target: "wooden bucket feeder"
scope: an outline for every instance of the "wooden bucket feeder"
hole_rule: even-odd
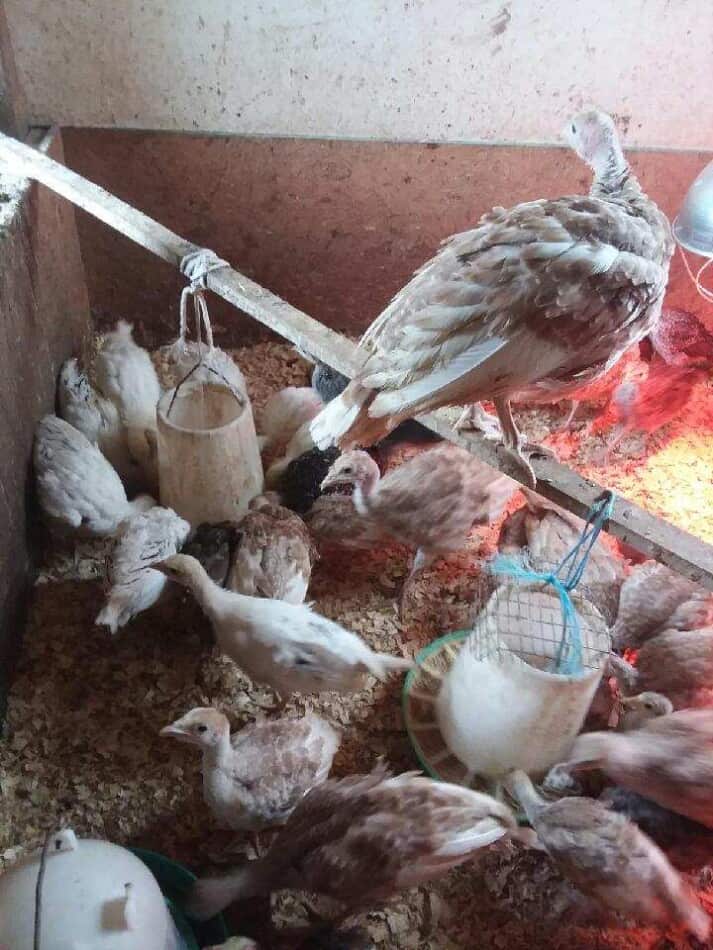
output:
[[[249,502],[263,490],[263,472],[250,402],[240,400],[232,388],[222,383],[189,380],[163,394],[157,406],[159,475],[161,504],[172,508],[194,526],[207,522],[238,520],[246,513]]]

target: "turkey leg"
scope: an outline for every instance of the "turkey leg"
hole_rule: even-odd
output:
[[[502,450],[526,475],[531,488],[536,488],[536,478],[529,460],[529,455],[538,455],[546,457],[553,457],[552,451],[546,447],[525,440],[518,430],[513,416],[509,399],[499,398],[494,400],[495,407],[503,434]]]

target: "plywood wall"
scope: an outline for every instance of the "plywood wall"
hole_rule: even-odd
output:
[[[56,376],[63,360],[77,351],[90,325],[88,300],[75,223],[74,208],[47,190],[0,175],[0,403],[2,419],[0,423],[0,719],[3,715],[6,680],[21,634],[23,617],[32,576],[39,518],[32,488],[31,465],[33,434],[37,421],[46,413],[54,410]],[[60,135],[50,134],[43,143],[53,158],[64,160]]]
[[[200,246],[209,246],[246,274],[331,327],[355,334],[365,329],[395,293],[449,234],[468,228],[495,205],[588,190],[590,178],[587,168],[567,149],[506,146],[448,146],[304,140],[224,138],[124,131],[64,130],[68,164]],[[177,330],[179,292],[184,281],[176,271],[82,212],[78,220],[93,314],[104,326],[120,317],[133,320],[145,342],[168,342]],[[712,153],[632,152],[632,162],[645,188],[670,216],[676,212],[689,185]],[[249,341],[262,328],[212,296],[209,302],[218,340],[225,345]],[[667,302],[697,310],[713,327],[713,307],[697,298],[676,254]]]

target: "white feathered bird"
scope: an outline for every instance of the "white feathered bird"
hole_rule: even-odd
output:
[[[95,443],[115,469],[125,485],[130,488],[139,488],[144,480],[142,469],[132,457],[128,448],[126,432],[117,407],[112,401],[99,394],[90,383],[87,374],[83,372],[76,357],[64,362],[59,374],[57,396],[60,416],[85,435],[90,442]]]
[[[95,620],[96,625],[106,625],[113,635],[138,614],[146,610],[158,601],[167,583],[167,578],[160,572],[151,569],[150,565],[178,552],[186,541],[191,530],[190,525],[170,508],[156,506],[146,512],[134,515],[121,526],[115,547],[110,559],[108,581],[112,585],[105,604]]]
[[[161,394],[160,384],[149,353],[134,342],[132,325],[124,321],[119,321],[114,331],[105,335],[94,360],[92,381],[101,395],[113,402],[125,427],[128,450],[131,456],[141,467],[145,477],[151,487],[156,489],[158,482],[156,420],[156,407]]]
[[[258,418],[258,427],[261,452],[276,457],[285,452],[288,444],[300,427],[309,422],[317,415],[324,405],[322,400],[312,387],[297,387],[291,386],[280,390],[269,397]]]
[[[46,415],[37,426],[33,454],[34,468],[39,502],[50,525],[60,531],[81,535],[101,537],[114,535],[122,521],[135,513],[148,510],[156,503],[149,495],[141,495],[130,503],[119,476],[98,448],[68,422],[53,415]]]
[[[306,693],[324,691],[348,692],[360,689],[367,673],[384,680],[392,673],[405,671],[414,665],[411,660],[375,652],[359,637],[333,621],[314,613],[308,604],[294,605],[281,601],[252,597],[225,590],[218,586],[195,558],[179,554],[153,566],[176,582],[190,589],[212,623],[219,649],[241,667],[253,681],[266,683],[283,699],[295,692]]]

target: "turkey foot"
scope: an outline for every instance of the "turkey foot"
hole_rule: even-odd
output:
[[[529,487],[536,488],[537,480],[529,460],[530,456],[534,455],[547,458],[555,458],[554,453],[547,447],[524,439],[518,430],[513,417],[509,400],[505,399],[496,399],[495,404],[503,435],[502,441],[498,446],[498,452],[503,454],[525,474]]]
[[[577,414],[581,404],[576,400],[570,400],[570,409],[565,419],[557,425],[555,431],[565,431],[569,429]]]
[[[480,403],[474,403],[464,409],[454,426],[455,431],[467,430],[480,432],[487,439],[499,442],[503,440],[503,432],[497,418],[484,410]]]

